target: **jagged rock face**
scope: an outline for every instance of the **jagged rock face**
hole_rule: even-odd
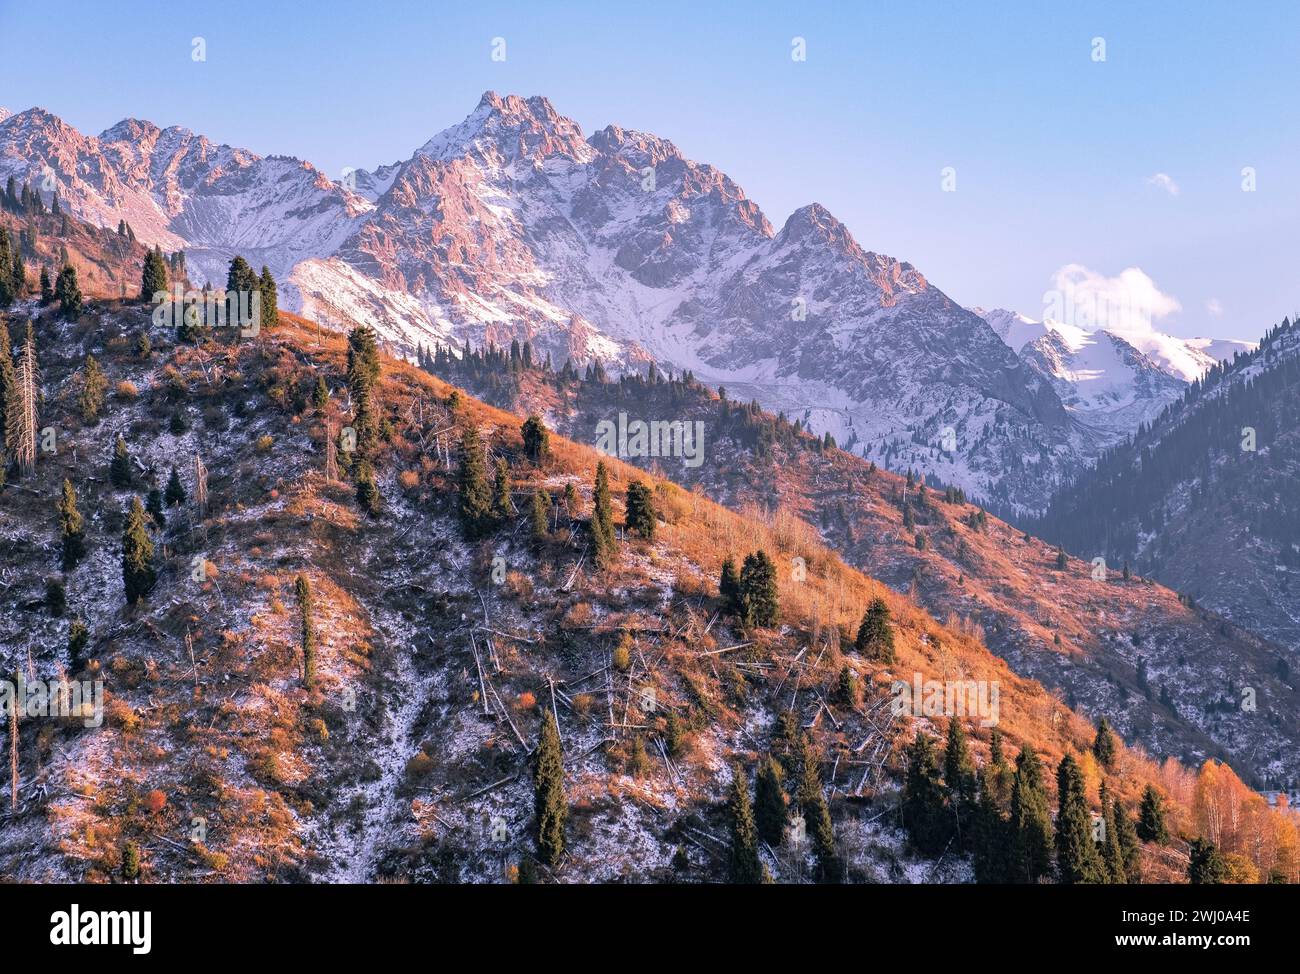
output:
[[[487,93],[467,119],[431,139],[408,160],[335,183],[307,163],[214,145],[188,131],[129,120],[88,139],[37,109],[0,124],[0,178],[11,171],[29,179],[49,163],[74,214],[111,226],[124,215],[143,240],[187,248],[192,275],[221,283],[229,255],[240,252],[256,266],[266,262],[282,283],[282,304],[338,325],[367,320],[400,352],[436,342],[531,340],[539,355],[602,361],[614,371],[656,363],[685,370],[832,433],[841,444],[897,469],[911,465],[1011,509],[1032,509],[1096,447],[1095,437],[1064,407],[1052,381],[1020,360],[979,316],[956,305],[910,264],[863,249],[840,221],[816,203],[795,211],[778,233],[738,185],[714,167],[687,160],[670,141],[611,125],[588,138],[546,100]]]

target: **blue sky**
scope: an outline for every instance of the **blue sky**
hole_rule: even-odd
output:
[[[1299,100],[1295,97],[1294,60],[1300,37],[1300,5],[1292,3],[673,3],[254,3],[136,2],[128,5],[24,2],[0,5],[0,104],[14,111],[40,104],[85,132],[97,133],[126,115],[186,126],[221,142],[309,159],[328,173],[395,161],[470,112],[484,90],[543,95],[590,132],[612,122],[671,138],[689,157],[717,165],[738,181],[778,227],[794,209],[815,199],[843,220],[863,246],[910,261],[958,302],[1040,313],[1058,270],[1080,264],[1102,282],[1137,266],[1177,308],[1155,322],[1175,334],[1252,338],[1300,305],[1297,267]],[[941,191],[943,167],[956,169],[956,192]],[[1241,169],[1256,170],[1256,192],[1242,192]],[[190,59],[195,35],[206,40],[207,61]],[[795,36],[806,38],[807,60],[790,58]],[[490,58],[494,37],[506,38],[506,61]],[[1105,38],[1106,61],[1093,61],[1093,37]]]

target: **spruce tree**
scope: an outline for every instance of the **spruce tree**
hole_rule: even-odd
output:
[[[837,681],[835,696],[836,701],[845,708],[852,709],[857,706],[857,683],[855,674],[851,667],[846,664],[841,667]]]
[[[728,555],[724,560],[722,565],[719,584],[719,594],[722,612],[731,615],[740,615],[740,578],[734,559]]]
[[[77,506],[77,496],[70,480],[64,479],[60,498],[57,508],[61,539],[61,564],[64,571],[69,571],[79,563],[85,553],[84,522]]]
[[[509,467],[505,459],[499,457],[496,462],[494,474],[492,507],[494,516],[498,519],[504,521],[514,514],[510,485]]]
[[[593,559],[597,568],[603,570],[613,564],[616,556],[616,540],[612,518],[612,507],[608,479],[608,472],[604,462],[600,460],[597,464],[593,494],[593,510],[591,524]]]
[[[470,425],[463,433],[460,446],[460,460],[458,472],[459,500],[459,514],[466,537],[472,540],[482,537],[490,531],[493,523],[492,514],[492,495],[487,479],[486,465],[483,449],[477,430]]]
[[[539,464],[545,461],[550,452],[550,434],[541,417],[536,414],[531,414],[523,424],[521,428],[521,432],[525,454],[532,463]]]
[[[535,544],[539,545],[547,541],[551,503],[550,495],[544,490],[536,489],[531,496],[529,507],[529,528],[530,538]]]
[[[1110,797],[1106,782],[1102,780],[1099,795],[1101,807],[1103,838],[1101,853],[1106,882],[1113,884],[1123,884],[1128,881],[1125,861],[1119,838],[1119,830],[1114,805]]]
[[[757,830],[749,796],[748,779],[739,762],[733,764],[733,777],[729,807],[731,843],[730,858],[730,877],[732,883],[750,885],[763,883],[766,879],[764,868],[758,856],[757,841]]]
[[[884,600],[878,597],[873,599],[864,615],[855,639],[855,651],[864,657],[886,663],[893,663],[895,658],[893,629],[890,620],[890,612]]]
[[[372,517],[376,517],[382,512],[382,496],[378,488],[373,467],[368,460],[363,458],[357,462],[354,470],[355,484],[355,493],[358,504],[365,513]]]
[[[347,379],[354,409],[353,425],[356,432],[356,450],[364,456],[372,450],[378,431],[377,404],[377,386],[381,368],[377,341],[373,331],[368,325],[359,325],[350,332],[348,338]]]
[[[822,790],[818,757],[810,736],[805,733],[800,736],[799,754],[800,760],[800,774],[796,797],[808,830],[812,837],[818,872],[818,882],[837,883],[842,881],[843,865],[835,848],[832,823],[827,802]]]
[[[165,505],[169,507],[185,503],[187,494],[178,474],[176,467],[173,465],[170,470],[169,478],[165,488],[164,499]]]
[[[626,525],[629,530],[634,530],[647,540],[653,540],[655,532],[656,518],[652,491],[644,482],[637,480],[628,485],[626,497]]]
[[[138,496],[133,499],[126,521],[123,535],[122,567],[125,595],[128,604],[133,605],[141,598],[150,592],[156,582],[156,573],[153,565],[154,545],[147,532],[145,510]]]
[[[1052,837],[1047,796],[1043,785],[1041,763],[1032,747],[1025,745],[1020,752],[1012,785],[1010,820],[1011,882],[1035,884],[1051,871]]]
[[[1214,844],[1207,839],[1197,838],[1191,841],[1187,878],[1191,884],[1223,884],[1228,882],[1228,870],[1226,862]]]
[[[1153,785],[1147,784],[1141,800],[1136,832],[1139,838],[1145,842],[1152,842],[1162,845],[1167,844],[1170,837],[1165,818],[1164,801]]]
[[[73,619],[70,624],[68,637],[69,675],[74,675],[81,670],[83,663],[82,655],[89,641],[89,631],[82,619]]]
[[[260,293],[260,317],[259,324],[261,328],[270,328],[278,323],[278,306],[277,285],[268,267],[264,264],[258,286]]]
[[[40,305],[47,306],[55,300],[55,294],[48,270],[45,266],[41,266],[39,279],[40,295]]]
[[[764,550],[760,550],[745,557],[740,574],[740,594],[741,616],[746,625],[768,627],[776,625],[779,617],[778,590],[775,567]]]
[[[105,400],[108,383],[103,371],[94,356],[88,354],[81,378],[80,388],[78,392],[78,404],[82,420],[87,423],[93,423],[97,421]]]
[[[1092,748],[1094,755],[1103,768],[1109,770],[1113,768],[1116,754],[1116,742],[1115,737],[1106,718],[1102,717],[1099,722]]]
[[[318,375],[313,391],[312,398],[312,405],[318,411],[323,411],[328,403],[330,397],[329,390],[323,375]]]
[[[140,300],[147,303],[152,302],[159,292],[165,293],[168,288],[168,277],[167,268],[159,248],[147,252],[143,263],[141,285]]]
[[[300,573],[295,580],[295,593],[299,608],[300,634],[300,642],[302,653],[302,677],[304,685],[308,690],[314,689],[316,674],[316,634],[314,622],[314,605],[310,581]]]
[[[253,269],[242,256],[236,255],[229,264],[226,292],[243,292],[250,293],[258,288],[259,281]]]
[[[769,753],[759,764],[755,788],[755,816],[759,837],[774,849],[781,845],[786,819],[786,807],[782,783],[783,775],[781,766]]]
[[[1116,833],[1120,849],[1122,865],[1126,883],[1137,884],[1142,882],[1141,857],[1141,846],[1131,817],[1120,802],[1113,801],[1113,815]]]
[[[133,479],[133,474],[131,461],[127,446],[123,438],[118,436],[115,443],[113,456],[110,465],[110,480],[113,485],[122,488],[130,487]]]
[[[970,845],[976,882],[986,884],[1004,883],[1010,881],[1009,868],[1012,859],[1009,829],[998,801],[996,773],[991,762],[980,769],[979,780],[979,796],[970,828]]]
[[[975,810],[977,780],[976,771],[969,749],[966,732],[960,720],[953,716],[949,721],[948,734],[945,751],[944,780],[948,803],[958,841],[962,848],[970,848],[970,822]]]
[[[65,264],[59,274],[55,285],[55,297],[60,303],[60,315],[67,320],[74,320],[80,317],[83,309],[83,299],[75,268],[69,264]]]
[[[915,739],[908,749],[901,807],[903,823],[914,846],[925,855],[934,856],[943,852],[952,836],[951,819],[944,806],[943,790],[940,784],[939,766],[932,739],[922,731],[918,730]]]
[[[1087,803],[1081,770],[1073,757],[1066,753],[1058,768],[1058,810],[1055,825],[1056,860],[1058,880],[1064,884],[1100,883],[1106,880],[1104,866],[1093,839],[1091,817]]]
[[[552,867],[558,862],[564,850],[564,831],[569,809],[564,787],[563,759],[558,729],[552,711],[544,710],[539,740],[534,759],[534,790],[536,839],[541,858]]]

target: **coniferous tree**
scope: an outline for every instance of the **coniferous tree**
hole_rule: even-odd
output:
[[[1222,884],[1228,881],[1228,867],[1223,857],[1213,843],[1203,838],[1196,838],[1191,841],[1187,878],[1191,884]]]
[[[373,330],[368,325],[359,325],[348,334],[347,380],[353,404],[357,452],[366,455],[372,450],[378,431],[377,404],[376,399],[380,365],[378,346]]]
[[[1105,876],[1105,881],[1114,884],[1125,884],[1128,880],[1124,854],[1119,841],[1119,830],[1114,805],[1110,797],[1106,782],[1101,781],[1099,797],[1101,808],[1103,837],[1101,855]]]
[[[354,472],[356,488],[356,496],[358,504],[365,513],[372,517],[376,517],[382,512],[382,496],[378,488],[373,467],[368,460],[363,458],[356,463]]]
[[[486,464],[480,438],[476,429],[470,426],[465,429],[461,439],[458,478],[459,494],[459,514],[465,534],[469,539],[476,539],[485,535],[492,528],[492,495],[487,479]]]
[[[319,375],[313,388],[312,401],[313,408],[319,411],[323,411],[328,403],[330,397],[329,390],[323,375]]]
[[[80,388],[78,392],[78,405],[83,421],[93,423],[97,420],[104,403],[108,382],[94,355],[87,355],[85,366],[81,378]]]
[[[136,348],[136,352],[140,359],[148,361],[152,353],[152,346],[148,331],[142,331],[137,339]]]
[[[733,883],[751,885],[763,883],[767,880],[757,849],[758,836],[749,795],[748,778],[738,762],[733,765],[733,779],[729,804],[731,844],[730,857],[730,878]]]
[[[1141,846],[1135,829],[1133,820],[1119,801],[1112,801],[1116,835],[1119,845],[1125,883],[1136,884],[1142,882],[1141,858]]]
[[[123,438],[119,435],[115,442],[114,451],[110,467],[110,480],[113,485],[122,488],[129,487],[133,479],[133,474],[130,457],[127,446]]]
[[[568,813],[568,805],[564,787],[563,759],[558,729],[551,711],[545,710],[534,762],[534,791],[537,845],[542,859],[549,865],[555,865],[564,851],[564,831]]]
[[[156,573],[153,565],[154,545],[147,532],[145,510],[138,496],[133,499],[126,521],[123,536],[122,570],[126,600],[129,605],[133,605],[152,590],[156,580]]]
[[[85,554],[84,523],[77,506],[77,497],[71,481],[65,478],[62,487],[61,498],[57,505],[58,518],[61,538],[61,563],[64,570],[69,571],[77,565]]]
[[[80,317],[83,309],[83,299],[75,268],[69,264],[65,264],[59,274],[55,285],[55,297],[60,303],[60,315],[67,320],[74,320]]]
[[[850,666],[844,664],[840,670],[836,685],[835,698],[842,706],[851,709],[856,707],[858,700],[856,675]]]
[[[260,317],[259,324],[261,328],[271,328],[278,322],[278,306],[277,285],[268,267],[264,264],[258,286],[260,293]]]
[[[82,656],[89,641],[89,631],[82,619],[73,619],[70,624],[68,637],[69,675],[75,675],[82,667],[83,663]]]
[[[146,254],[143,264],[141,284],[140,300],[147,303],[153,301],[157,293],[168,291],[168,277],[167,268],[160,250],[156,247]]]
[[[1144,842],[1152,842],[1162,845],[1166,844],[1170,837],[1165,818],[1164,801],[1153,785],[1148,784],[1145,789],[1141,801],[1138,821],[1136,827],[1137,836]]]
[[[523,424],[521,430],[525,454],[532,463],[539,464],[546,460],[550,452],[550,434],[541,417],[536,414],[531,414]]]
[[[903,823],[914,846],[925,855],[934,856],[943,852],[952,836],[951,819],[944,806],[944,798],[940,780],[938,760],[931,738],[919,729],[915,739],[908,749],[901,808]]]
[[[1116,744],[1115,737],[1106,718],[1102,717],[1099,721],[1092,749],[1095,757],[1102,766],[1108,770],[1113,768],[1116,752]]]
[[[9,328],[7,322],[0,320],[0,422],[3,422],[3,442],[10,452],[15,450],[21,435],[20,428],[21,410],[19,406],[21,399],[18,376],[11,350]]]
[[[237,255],[229,263],[226,287],[226,292],[251,292],[258,289],[259,282],[257,276],[243,256]]]
[[[548,529],[551,500],[549,495],[545,490],[537,489],[532,493],[529,508],[529,520],[530,538],[536,545],[545,542],[548,536]]]
[[[755,787],[755,816],[759,837],[771,847],[776,848],[781,845],[786,819],[786,807],[782,783],[783,775],[781,766],[769,753],[759,764]]]
[[[173,465],[170,470],[169,478],[165,488],[164,497],[164,502],[167,507],[183,504],[186,499],[186,491],[181,481],[175,466]]]
[[[799,750],[800,768],[796,798],[808,830],[812,837],[818,870],[818,881],[826,883],[842,882],[843,866],[835,847],[832,823],[828,805],[822,790],[818,757],[810,736],[805,733],[800,736]]]
[[[1009,868],[1011,861],[1010,837],[1009,830],[997,797],[998,788],[995,770],[991,762],[981,768],[979,778],[979,796],[970,827],[972,859],[976,882],[987,884],[1003,883],[1010,881]]]
[[[870,604],[862,620],[855,639],[855,651],[868,658],[887,663],[894,662],[894,638],[889,609],[883,599],[876,597]]]
[[[591,522],[593,557],[596,567],[603,570],[612,564],[616,556],[616,541],[612,517],[612,506],[608,481],[608,472],[604,462],[600,460],[597,464],[593,494],[593,510]]]
[[[500,520],[508,519],[514,512],[510,487],[509,468],[505,459],[498,457],[495,467],[493,489],[493,514]]]
[[[973,760],[970,754],[966,732],[959,719],[952,717],[949,721],[948,734],[945,751],[944,782],[950,811],[959,844],[964,848],[970,848],[970,822],[973,817],[976,803],[977,776]]]
[[[309,690],[314,689],[316,672],[316,634],[314,620],[314,603],[310,581],[300,573],[295,580],[295,593],[299,608],[300,634],[300,642],[302,653],[302,677],[305,687]]]
[[[1010,816],[1011,880],[1018,883],[1037,883],[1051,871],[1052,836],[1047,797],[1043,784],[1041,764],[1033,748],[1025,744],[1018,758],[1016,771],[1013,779]]]
[[[734,560],[731,556],[727,556],[722,565],[719,584],[719,594],[722,612],[732,615],[740,615],[740,578]]]
[[[39,280],[40,296],[40,305],[47,306],[55,300],[55,292],[47,268],[42,266],[40,272]]]
[[[629,530],[634,530],[647,540],[653,540],[655,532],[656,518],[652,491],[644,482],[637,480],[628,485],[626,497],[626,525]]]
[[[1100,883],[1106,881],[1105,869],[1093,839],[1091,817],[1087,804],[1081,770],[1073,757],[1066,753],[1058,768],[1058,810],[1055,826],[1055,843],[1058,880],[1064,884]]]
[[[745,557],[740,574],[740,595],[741,617],[746,625],[765,627],[775,626],[779,617],[779,600],[775,567],[764,550],[760,550]]]
[[[166,521],[163,506],[162,492],[155,487],[149,490],[146,502],[146,511],[150,516],[156,526],[160,529],[165,527]]]

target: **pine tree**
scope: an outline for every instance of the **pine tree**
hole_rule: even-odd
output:
[[[140,300],[147,303],[154,301],[156,295],[161,292],[166,293],[168,289],[168,272],[160,250],[156,247],[147,253],[143,263],[141,285]]]
[[[1136,832],[1139,838],[1145,842],[1152,842],[1162,845],[1167,844],[1170,837],[1165,818],[1164,801],[1153,785],[1147,784],[1141,800]]]
[[[351,331],[348,338],[347,379],[353,404],[357,452],[366,455],[373,447],[378,430],[378,421],[376,415],[377,384],[380,373],[380,362],[377,342],[373,331],[368,325],[359,325]]]
[[[164,503],[169,507],[185,503],[187,494],[179,476],[176,467],[172,465],[164,495]]]
[[[759,764],[755,788],[755,816],[759,837],[773,848],[779,847],[782,841],[786,817],[786,807],[782,783],[783,774],[781,766],[769,753]]]
[[[1065,552],[1063,546],[1058,546],[1055,563],[1057,570],[1065,570],[1068,566],[1068,557]]]
[[[1094,754],[1098,761],[1105,769],[1109,770],[1113,768],[1116,754],[1116,744],[1115,737],[1106,718],[1102,717],[1099,721],[1092,749]]]
[[[514,513],[514,509],[511,497],[509,467],[505,459],[498,457],[495,467],[493,489],[493,513],[498,520],[506,520]]]
[[[752,885],[767,881],[764,868],[758,856],[757,843],[757,831],[749,795],[748,778],[738,761],[733,767],[733,777],[729,807],[731,841],[730,860],[730,877],[732,883]]]
[[[857,683],[855,673],[849,665],[845,664],[840,669],[834,696],[838,703],[847,708],[852,709],[857,706]]]
[[[835,883],[842,881],[843,865],[836,851],[829,808],[823,793],[820,777],[819,760],[811,739],[807,732],[800,735],[799,750],[799,780],[796,792],[796,799],[813,840],[813,845],[818,867],[818,882]]]
[[[152,346],[148,331],[141,331],[136,344],[136,351],[139,358],[146,361],[149,359],[152,353]]]
[[[564,831],[569,809],[564,787],[563,759],[558,729],[551,711],[545,710],[534,762],[534,791],[537,845],[542,859],[552,867],[558,862],[564,850]]]
[[[40,294],[40,305],[47,306],[55,300],[55,292],[47,268],[42,266],[40,272],[39,280]]]
[[[314,622],[314,605],[310,581],[300,573],[295,580],[295,593],[299,608],[300,632],[300,641],[302,653],[302,677],[304,685],[308,690],[314,689],[316,674],[316,634]]]
[[[965,730],[960,720],[953,716],[949,721],[948,734],[945,751],[944,778],[945,788],[958,842],[964,848],[970,848],[970,822],[975,810],[977,778],[975,766],[970,754]]]
[[[268,267],[264,264],[258,285],[260,292],[260,318],[259,323],[261,328],[269,328],[275,326],[278,321],[278,304],[277,285]]]
[[[931,738],[919,729],[915,739],[908,749],[901,810],[904,825],[914,846],[925,855],[934,856],[943,852],[952,836],[951,819],[945,808],[939,773],[938,760]]]
[[[329,390],[323,375],[318,375],[313,391],[312,398],[312,407],[318,411],[323,411],[328,403],[330,397]]]
[[[163,507],[163,499],[162,492],[155,487],[149,490],[146,501],[146,511],[150,516],[156,526],[160,529],[165,528],[166,520]]]
[[[531,463],[542,464],[548,457],[550,453],[550,434],[541,417],[536,414],[531,414],[523,424],[521,430],[525,454]]]
[[[764,550],[760,550],[745,557],[740,574],[740,595],[741,617],[746,625],[762,627],[776,626],[779,616],[778,590],[775,567]]]
[[[1055,826],[1055,843],[1058,880],[1064,884],[1100,883],[1106,880],[1104,867],[1093,840],[1091,818],[1084,790],[1082,774],[1076,760],[1066,753],[1058,768],[1058,810]]]
[[[63,570],[68,571],[75,567],[85,555],[84,521],[77,507],[77,497],[71,481],[65,478],[62,487],[62,493],[57,508],[61,539],[61,562]]]
[[[855,651],[864,657],[886,663],[895,662],[894,639],[888,606],[880,597],[873,599],[864,615],[855,639]]]
[[[373,468],[368,460],[362,459],[356,463],[354,472],[356,488],[356,498],[359,506],[368,516],[377,517],[382,511],[382,496],[378,488]]]
[[[88,354],[82,376],[78,397],[78,404],[83,421],[89,423],[96,422],[103,406],[108,384],[107,379],[94,356]]]
[[[970,827],[970,844],[976,882],[986,884],[1004,883],[1010,881],[1009,868],[1011,860],[1010,834],[997,797],[996,773],[991,761],[981,769],[979,777],[979,797]]]
[[[652,491],[643,481],[637,480],[628,485],[626,497],[626,525],[629,530],[635,531],[648,540],[653,540],[655,532],[656,516]]]
[[[458,473],[459,499],[459,514],[466,537],[472,540],[484,536],[492,528],[492,496],[487,479],[486,466],[483,449],[477,430],[470,425],[463,433],[460,446],[460,460]]]
[[[147,532],[144,508],[138,496],[133,499],[126,521],[123,536],[122,568],[125,594],[127,603],[133,605],[152,590],[156,580],[156,573],[153,565],[154,545]]]
[[[113,456],[110,466],[110,480],[113,485],[120,488],[125,488],[131,485],[133,478],[133,474],[130,456],[128,450],[127,445],[122,437],[118,436],[115,443]]]
[[[1011,878],[1013,882],[1034,884],[1048,874],[1051,868],[1052,838],[1047,796],[1043,786],[1041,765],[1034,750],[1026,744],[1019,755],[1012,786],[1010,821]]]
[[[1119,830],[1114,805],[1110,797],[1106,782],[1102,781],[1100,787],[1100,797],[1103,837],[1101,856],[1105,874],[1105,881],[1114,884],[1123,884],[1127,882],[1127,873],[1123,852],[1119,839]]]
[[[719,594],[722,612],[731,615],[740,615],[740,578],[734,560],[731,556],[727,556],[722,565],[719,584]]]
[[[226,292],[241,292],[250,293],[258,289],[259,282],[257,276],[243,256],[237,255],[229,263],[226,287]]]
[[[65,264],[59,273],[55,288],[55,297],[60,303],[60,315],[67,320],[74,320],[80,317],[83,309],[83,299],[75,268],[69,264]]]
[[[530,538],[534,544],[540,545],[547,540],[551,501],[549,494],[545,490],[537,489],[532,493],[529,505],[529,528]]]
[[[597,568],[603,570],[612,565],[616,557],[616,542],[613,521],[607,468],[603,461],[598,461],[593,492],[593,510],[591,522],[591,530],[594,562]]]
[[[19,406],[21,398],[18,378],[10,345],[10,334],[7,322],[0,320],[0,422],[3,422],[3,441],[10,451],[14,450],[20,438],[20,424],[21,410]]]
[[[1188,879],[1191,884],[1223,884],[1228,882],[1228,867],[1223,857],[1213,843],[1203,838],[1196,838],[1191,841],[1188,871]]]

